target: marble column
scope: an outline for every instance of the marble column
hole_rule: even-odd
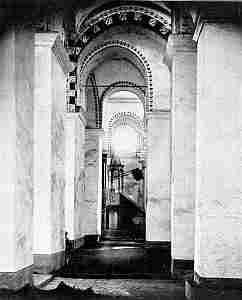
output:
[[[1,33],[0,44],[0,64],[1,68],[0,75],[0,137],[1,141],[0,154],[0,224],[0,238],[1,242],[0,253],[0,289],[18,289],[27,284],[31,284],[33,259],[32,254],[32,233],[33,211],[33,107],[34,65],[34,34],[28,29],[21,29],[12,27]]]
[[[196,72],[197,62],[196,43],[192,39],[192,35],[188,34],[171,34],[168,39],[167,51],[172,60],[172,66],[171,70],[172,80],[172,95],[171,99],[172,115],[172,158],[171,203],[171,243],[172,271],[173,275],[180,275],[188,269],[193,270],[194,246],[195,239],[194,235],[195,213],[194,209],[195,199],[195,150],[196,104]]]
[[[33,247],[35,271],[40,272],[47,273],[60,268],[63,263],[64,253],[64,210],[65,188],[65,139],[64,114],[66,107],[65,90],[67,73],[72,70],[72,66],[66,53],[59,36],[55,33],[39,33],[35,35],[35,74],[34,78],[35,82],[34,97],[34,247]]]
[[[85,235],[96,236],[101,234],[101,221],[102,213],[101,215],[102,201],[102,151],[103,129],[86,129],[85,157],[85,200],[83,204],[82,215],[82,234]]]
[[[155,111],[147,114],[147,171],[146,175],[147,181],[147,196],[146,219],[146,240],[152,242],[170,242],[170,111]]]
[[[79,243],[82,236],[82,206],[84,201],[85,189],[84,155],[85,153],[84,146],[85,148],[85,131],[86,121],[83,112],[78,113],[65,113],[65,137],[66,135],[65,144],[65,179],[66,183],[65,194],[65,231],[68,232],[68,239],[75,241],[75,244]]]
[[[196,170],[197,174],[196,187],[195,262],[195,278],[198,283],[211,279],[224,279],[225,285],[227,280],[231,285],[234,279],[242,279],[241,249],[242,239],[242,190],[241,186],[242,170],[241,160],[242,156],[242,90],[241,86],[242,78],[242,27],[230,24],[217,24],[212,22],[203,24],[197,46],[198,56],[198,74],[197,78],[198,84],[197,111],[197,145]]]

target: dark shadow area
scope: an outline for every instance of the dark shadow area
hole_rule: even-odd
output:
[[[104,242],[97,246],[88,248],[84,246],[73,251],[68,264],[55,274],[56,276],[72,278],[155,278],[170,279],[170,265],[171,261],[170,252],[170,244],[166,243],[157,243],[151,244],[147,243],[139,244],[134,243],[129,245],[123,245],[118,243],[109,245]]]
[[[127,291],[127,295],[110,295],[110,289],[112,284],[111,282],[110,288],[106,291],[102,293],[95,293],[93,289],[90,287],[86,289],[79,289],[75,287],[70,286],[61,281],[57,287],[57,288],[50,290],[41,290],[31,286],[27,286],[20,290],[16,292],[12,292],[5,290],[0,290],[0,300],[67,300],[71,299],[74,300],[80,300],[84,299],[91,300],[97,299],[104,300],[120,299],[121,300],[133,300],[137,299],[150,300],[185,300],[184,289],[184,283],[177,281],[156,281],[151,284],[151,282],[147,284],[145,281],[140,284],[139,281],[135,282],[125,290]],[[124,282],[123,284],[121,281],[120,292],[122,292]]]
[[[78,289],[67,285],[63,282],[61,282],[56,289],[50,290],[41,290],[34,287],[28,286],[25,287],[19,291],[15,292],[4,290],[0,290],[0,300],[64,300],[71,299],[75,300],[79,299],[90,299],[88,300],[97,299],[112,299],[114,297],[97,294],[90,288],[83,290]]]

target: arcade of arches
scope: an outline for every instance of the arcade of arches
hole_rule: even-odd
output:
[[[226,285],[241,284],[242,274],[241,246],[242,242],[241,155],[242,32],[240,3],[222,3],[151,1],[85,1],[71,0],[64,4],[60,1],[45,1],[37,7],[26,0],[26,5],[17,8],[6,7],[1,19],[0,56],[0,134],[1,138],[0,157],[0,240],[0,288],[18,289],[31,282],[32,272],[51,273],[63,267],[65,252],[65,231],[74,250],[83,247],[87,241],[127,240],[147,244],[166,245],[170,250],[172,276],[179,277],[187,270],[192,272],[192,286]]]

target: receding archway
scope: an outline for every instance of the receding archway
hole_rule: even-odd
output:
[[[103,227],[104,237],[112,239],[115,231],[116,236],[118,231],[121,239],[145,239],[145,186],[146,182],[144,178],[145,154],[145,148],[146,138],[145,140],[144,104],[142,100],[137,96],[137,92],[131,91],[131,89],[126,90],[124,88],[112,91],[112,87],[109,92],[104,93],[103,106],[103,117],[102,124],[104,131],[104,144],[103,148],[105,160],[107,165],[106,174],[103,189],[107,197],[103,202],[103,209],[104,215],[102,219],[104,223]],[[119,205],[112,203],[112,198],[114,194],[116,198],[118,197],[120,201]],[[115,182],[115,172],[118,172],[117,180],[121,180],[117,185]],[[135,177],[135,172],[141,174],[142,178]],[[116,223],[117,228],[113,228]],[[114,210],[119,207],[118,211]],[[116,220],[114,217],[116,213]],[[110,216],[112,217],[109,221]]]

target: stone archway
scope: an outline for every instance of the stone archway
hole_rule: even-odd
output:
[[[136,59],[136,65],[138,62],[143,71],[145,80],[147,87],[145,97],[146,101],[145,102],[145,111],[152,111],[153,99],[153,93],[152,74],[151,69],[147,60],[144,56],[138,49],[126,42],[121,40],[115,40],[109,41],[104,43],[97,46],[88,53],[85,57],[80,59],[78,63],[77,76],[78,84],[77,82],[79,95],[78,96],[79,100],[78,101],[82,106],[86,107],[85,100],[85,85],[89,72],[88,66],[94,62],[94,59],[103,54],[105,50],[112,48],[118,48],[126,50],[129,55],[133,56],[133,59]]]
[[[146,87],[142,87],[132,82],[126,81],[119,81],[112,84],[105,89],[100,98],[100,112],[99,127],[102,127],[102,119],[103,105],[105,98],[108,98],[109,96],[110,95],[120,91],[128,91],[137,95],[137,96],[142,102],[145,109],[146,105],[146,100],[145,95],[146,91]]]
[[[107,133],[106,140],[106,145],[107,149],[109,152],[111,151],[112,137],[113,130],[122,125],[127,125],[133,128],[139,134],[140,142],[142,143],[141,148],[142,146],[142,151],[145,151],[146,146],[145,145],[146,141],[146,137],[145,130],[144,122],[138,115],[133,112],[120,112],[118,113],[113,115],[110,119],[108,123]]]

